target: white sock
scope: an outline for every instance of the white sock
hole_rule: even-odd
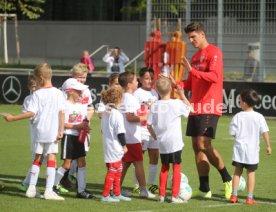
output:
[[[134,185],[139,185],[136,175],[135,168],[134,164],[132,167],[133,167],[133,173],[132,171],[133,177],[133,181]]]
[[[51,188],[51,191],[54,185],[56,172],[56,171],[54,167],[47,167],[46,172],[46,189],[50,190]]]
[[[27,185],[31,184],[30,183],[31,173],[31,168],[29,168],[29,169],[22,183],[22,184]]]
[[[77,164],[77,160],[73,160],[71,163],[70,170],[69,171],[69,175],[73,175],[74,177],[74,175],[77,171],[77,166],[78,168]]]
[[[33,164],[31,168],[31,174],[29,186],[30,185],[36,186],[37,183],[40,170],[40,167],[36,165]]]
[[[63,178],[64,174],[66,171],[67,170],[62,167],[61,167],[57,169],[55,176],[55,180],[54,185],[58,185],[59,184],[61,179]]]
[[[158,171],[158,165],[156,164],[149,164],[148,171],[148,184],[155,184]]]
[[[78,186],[78,193],[79,193],[85,190],[86,188],[86,167],[80,167],[82,168],[78,168],[77,178]]]

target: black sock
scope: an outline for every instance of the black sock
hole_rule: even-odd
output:
[[[63,180],[68,179],[69,170],[67,170],[64,174],[63,179],[62,177]]]
[[[199,177],[200,183],[200,185],[199,190],[203,192],[208,192],[210,191],[209,184],[209,176],[201,176]]]
[[[231,181],[232,179],[227,170],[225,166],[223,169],[219,170],[218,170],[220,174],[223,181],[223,183]]]

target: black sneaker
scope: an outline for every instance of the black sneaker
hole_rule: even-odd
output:
[[[95,198],[95,196],[87,191],[85,190],[79,193],[77,193],[77,198],[87,199],[91,199]]]

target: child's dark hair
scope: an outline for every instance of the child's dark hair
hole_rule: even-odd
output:
[[[139,77],[143,77],[145,74],[146,73],[148,72],[154,74],[154,70],[152,68],[148,67],[145,67],[141,68],[139,73]]]
[[[260,101],[260,99],[257,92],[255,90],[251,89],[249,89],[241,91],[240,98],[241,96],[242,101],[246,103],[249,107],[253,107],[259,103]]]
[[[109,85],[113,84],[115,80],[115,79],[119,78],[119,73],[112,73],[109,77]]]
[[[184,30],[186,34],[192,32],[204,32],[206,35],[206,32],[203,24],[199,22],[193,22],[191,23],[184,28]]]
[[[119,80],[118,78],[119,83],[122,88],[126,89],[128,85],[128,83],[132,83],[135,77],[135,76],[134,72],[132,72],[126,71],[128,72],[124,72],[119,75]]]

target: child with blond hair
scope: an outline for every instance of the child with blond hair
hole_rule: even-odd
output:
[[[32,163],[30,183],[26,195],[27,197],[32,198],[36,197],[37,193],[36,187],[40,170],[42,155],[47,154],[46,187],[44,194],[44,198],[48,200],[65,200],[53,191],[56,169],[56,155],[58,152],[58,141],[62,138],[64,130],[64,106],[65,104],[63,95],[61,91],[53,86],[51,81],[52,75],[52,70],[49,64],[45,63],[36,66],[34,70],[34,75],[40,89],[35,92],[31,98],[26,112],[18,115],[13,115],[7,114],[3,117],[8,121],[15,121],[34,117],[33,118],[34,135],[33,139],[35,143],[34,149],[36,154],[33,163]]]
[[[181,155],[183,146],[184,146],[183,142],[181,124],[181,116],[188,117],[191,109],[190,105],[184,94],[183,89],[178,88],[179,95],[182,100],[170,98],[172,89],[171,82],[168,78],[162,77],[156,81],[156,89],[161,98],[161,99],[151,105],[150,112],[147,121],[149,131],[154,140],[159,141],[159,149],[162,165],[160,173],[159,184],[159,188],[160,202],[165,202],[166,188],[167,182],[169,169],[171,162],[173,165],[172,188],[172,203],[183,203],[184,201],[178,197],[180,188],[181,172]]]
[[[72,78],[78,79],[77,80],[84,85],[87,79],[88,71],[87,65],[80,63],[78,63],[73,66],[71,70]],[[64,187],[69,188],[73,185],[71,184],[77,184],[77,180],[75,176],[78,167],[77,165],[77,161],[73,160],[71,164],[71,167],[68,173],[67,171],[61,181],[61,183]],[[89,122],[93,115],[94,111],[93,100],[92,102],[91,92],[88,87],[82,92],[82,96],[80,99],[81,104],[83,104],[87,109],[87,119]],[[85,143],[85,151],[88,152],[90,147],[90,134],[88,134]],[[62,193],[67,193],[68,191],[60,186],[59,192]]]

